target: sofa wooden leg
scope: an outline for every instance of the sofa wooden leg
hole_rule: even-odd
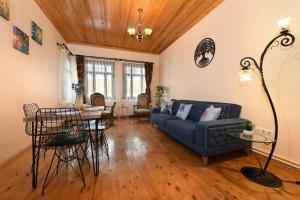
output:
[[[208,157],[206,156],[202,156],[202,160],[205,167],[207,166],[208,162]]]
[[[251,153],[251,148],[249,147],[245,149],[245,152],[248,157]]]

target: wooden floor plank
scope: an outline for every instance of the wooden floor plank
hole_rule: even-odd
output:
[[[257,199],[261,200],[268,199],[276,200],[285,199],[300,199],[300,186],[285,182],[281,188],[275,189],[264,187],[248,181],[240,172],[240,168],[247,165],[257,166],[254,156],[246,156],[244,152],[238,152],[220,156],[210,159],[208,167],[204,167],[201,156],[189,149],[146,121],[135,122],[131,119],[122,119],[115,122],[115,126],[106,132],[108,140],[110,160],[104,153],[100,153],[100,173],[98,177],[94,177],[93,170],[86,163],[83,167],[86,183],[85,189],[80,179],[72,170],[64,167],[46,189],[44,197],[41,193],[42,184],[51,158],[51,152],[47,153],[46,158],[41,159],[38,187],[34,192],[31,188],[31,175],[30,171],[31,155],[30,147],[16,157],[0,167],[0,200],[25,200],[29,199],[62,200],[78,199],[83,200],[121,200],[125,199],[150,200],[158,199],[221,200],[253,200]],[[289,169],[282,165],[271,162],[270,170],[283,179],[292,180],[300,179],[300,173]],[[78,171],[78,164],[74,162],[74,168]]]

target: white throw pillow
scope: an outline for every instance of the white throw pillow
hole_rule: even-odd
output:
[[[183,120],[185,120],[188,116],[193,105],[194,104],[185,104],[181,103],[177,112],[176,117],[181,118]]]
[[[221,112],[221,108],[216,108],[212,105],[210,105],[204,112],[201,117],[200,120],[200,122],[205,121],[217,120]]]
[[[174,101],[164,101],[166,102],[162,102],[161,107],[161,108],[160,112],[164,112],[167,113],[172,114],[172,109]]]

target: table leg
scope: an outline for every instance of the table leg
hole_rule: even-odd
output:
[[[98,125],[99,121],[97,119],[96,122],[96,145],[95,143],[96,149],[96,153],[95,151],[96,155],[96,171],[95,175],[98,176],[99,172],[99,134]]]
[[[32,188],[35,189],[37,184],[36,181],[36,175],[35,166],[36,168],[35,163],[35,153],[36,155],[35,148],[35,138],[34,133],[32,133],[32,164],[31,168],[32,174]],[[32,131],[33,132],[33,128]]]

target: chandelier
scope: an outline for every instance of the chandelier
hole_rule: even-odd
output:
[[[127,31],[130,36],[135,37],[136,37],[136,38],[140,43],[144,37],[144,36],[149,37],[151,35],[152,31],[152,29],[150,28],[144,28],[142,32],[141,18],[141,14],[143,10],[140,8],[138,9],[139,15],[139,22],[138,27],[137,29],[133,28],[128,28]]]

